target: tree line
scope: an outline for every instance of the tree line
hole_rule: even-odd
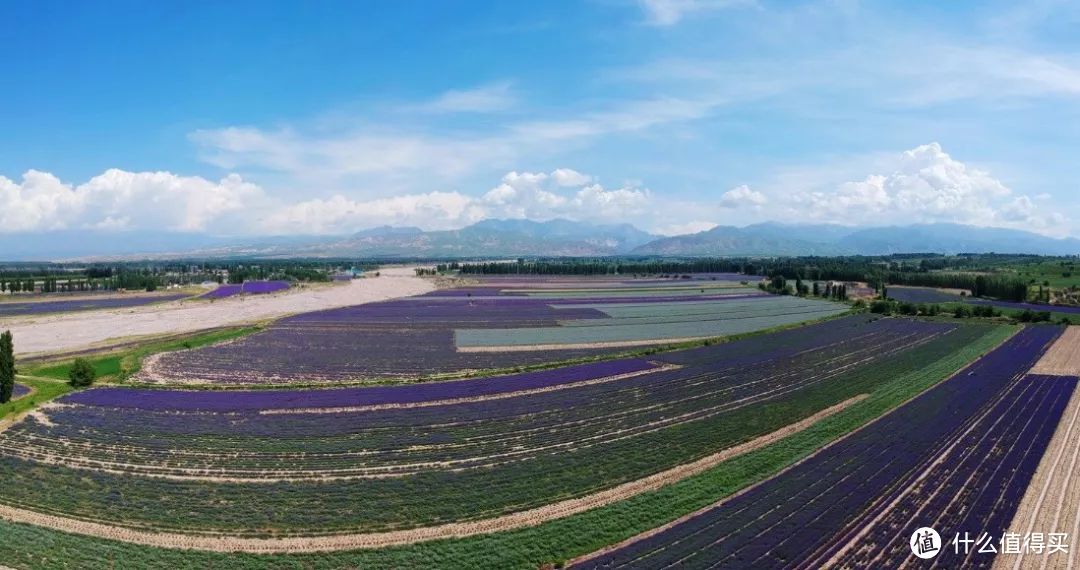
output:
[[[931,256],[918,259],[909,254],[904,256],[879,257],[869,256],[822,257],[813,256],[765,259],[738,258],[652,259],[644,260],[622,259],[520,259],[515,262],[455,262],[436,265],[436,272],[457,272],[468,275],[676,275],[690,273],[737,273],[770,279],[781,277],[787,280],[816,281],[862,282],[879,291],[888,284],[971,290],[973,296],[1022,301],[1028,298],[1028,283],[1018,276],[1005,274],[997,275],[958,271],[946,272],[928,267],[946,266],[941,256]],[[961,264],[975,264],[968,257],[960,256]]]

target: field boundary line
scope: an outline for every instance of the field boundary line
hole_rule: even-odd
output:
[[[711,339],[720,338],[724,335],[718,336],[706,336],[616,341],[608,341],[585,343],[573,343],[525,345],[485,346],[475,346],[457,347],[456,351],[462,353],[505,352],[527,352],[570,349],[610,348],[644,346],[701,341]]]
[[[464,537],[529,527],[597,508],[666,486],[701,473],[725,461],[760,448],[807,429],[818,422],[868,398],[869,394],[861,394],[824,409],[804,419],[738,445],[685,464],[593,494],[489,519],[394,531],[305,537],[249,538],[158,532],[104,524],[42,513],[0,504],[0,518],[13,522],[41,526],[65,532],[156,547],[222,552],[283,553],[369,549],[405,545],[432,540]]]
[[[283,415],[326,414],[364,412],[392,409],[406,409],[470,403],[504,399],[550,392],[617,381],[654,373],[681,369],[682,365],[664,363],[653,368],[586,380],[536,388],[476,396],[407,403],[391,403],[351,406],[300,408],[275,408],[260,410],[259,415]]]

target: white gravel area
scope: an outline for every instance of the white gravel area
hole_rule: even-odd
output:
[[[347,283],[305,288],[278,294],[258,295],[228,298],[214,301],[178,301],[140,307],[33,316],[29,315],[0,319],[0,330],[12,330],[16,354],[23,355],[77,350],[103,344],[115,339],[182,332],[191,332],[218,327],[258,322],[298,313],[360,304],[426,293],[435,288],[430,281],[416,277],[412,267],[391,267],[380,270],[381,276],[351,280]]]

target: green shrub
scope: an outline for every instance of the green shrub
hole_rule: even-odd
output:
[[[74,387],[86,387],[92,385],[96,378],[97,374],[93,366],[90,361],[84,358],[76,358],[73,363],[68,374],[69,380],[69,384]]]

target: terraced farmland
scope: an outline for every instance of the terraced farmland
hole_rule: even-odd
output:
[[[749,293],[729,284],[692,286],[674,282],[661,285],[583,288],[580,283],[573,289],[506,289],[499,285],[447,290],[423,296],[293,316],[277,322],[263,332],[227,344],[162,355],[147,362],[139,378],[146,382],[172,384],[295,384],[351,382],[381,378],[460,374],[479,370],[513,368],[617,352],[636,347],[739,334],[837,315],[849,309],[844,305],[825,301]],[[621,290],[633,290],[627,296],[614,295]],[[538,298],[525,293],[544,293]]]
[[[850,317],[756,338],[658,356],[652,365],[642,361],[589,365],[570,381],[555,371],[492,380],[468,382],[470,387],[414,386],[338,390],[229,393],[95,389],[69,395],[0,435],[0,475],[6,482],[2,502],[10,507],[133,528],[210,536],[259,537],[384,532],[444,523],[489,519],[595,493],[747,442],[875,389],[897,374],[920,369],[987,333],[984,327],[903,320]],[[110,520],[98,518],[107,507]]]
[[[987,532],[1000,531],[1011,518],[1076,383],[1023,377],[1061,330],[1053,327],[1028,328],[965,370],[865,428],[832,445],[780,475],[659,532],[648,534],[619,548],[579,562],[577,568],[751,567],[758,568],[841,566],[846,567],[897,567],[908,559],[907,537],[928,520],[917,516],[923,508],[942,525],[943,534],[972,525]],[[989,566],[992,556],[970,560],[949,560],[947,567],[964,563]],[[981,480],[981,485],[967,485],[969,476]]]

